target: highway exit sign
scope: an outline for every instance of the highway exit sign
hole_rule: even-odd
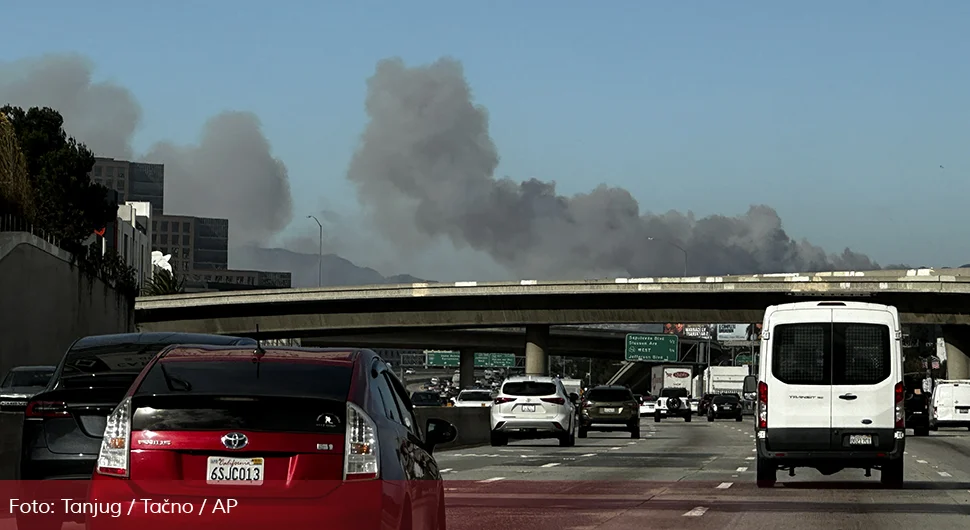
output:
[[[498,353],[476,352],[474,364],[476,368],[513,368],[515,365],[515,355],[510,353]],[[460,367],[460,352],[454,351],[426,351],[426,366],[433,367]]]
[[[625,343],[625,360],[630,361],[659,362],[678,362],[678,336],[671,334],[632,334],[626,334]]]

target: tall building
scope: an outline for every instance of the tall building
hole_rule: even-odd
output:
[[[118,192],[120,201],[146,202],[150,203],[154,214],[159,215],[164,212],[164,165],[135,162],[98,157],[90,175],[93,181]]]
[[[186,273],[196,270],[228,270],[228,220],[224,219],[169,215],[157,215],[153,221],[153,247],[165,254],[171,254],[171,263],[175,272]]]

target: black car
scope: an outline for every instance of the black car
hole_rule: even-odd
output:
[[[27,403],[24,416],[19,472],[21,480],[72,479],[86,480],[91,478],[98,456],[107,419],[119,403],[144,366],[162,349],[174,344],[233,346],[258,344],[253,339],[228,336],[158,332],[90,336],[79,339],[68,349],[44,391],[33,396]]]
[[[414,407],[438,407],[445,406],[445,400],[439,392],[425,391],[419,391],[413,393],[411,396],[411,401]]]
[[[711,400],[710,406],[707,409],[707,420],[710,422],[723,418],[734,419],[738,422],[743,421],[743,407],[740,397],[735,394],[722,394],[714,396]]]
[[[905,427],[914,429],[914,436],[928,436],[930,429],[930,395],[924,392],[919,388],[911,390],[907,389],[904,401],[905,421]]]
[[[48,385],[56,367],[52,366],[19,366],[11,369],[0,384],[0,412],[22,412],[25,408],[28,400],[34,395],[44,390]]]

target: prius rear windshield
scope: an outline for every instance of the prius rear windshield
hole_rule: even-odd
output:
[[[890,376],[892,368],[892,344],[890,327],[882,324],[856,323],[802,323],[777,325],[771,333],[772,363],[772,375],[783,383],[805,385],[867,385],[882,382]]]
[[[134,395],[210,395],[268,397],[318,398],[346,401],[349,393],[352,372],[349,366],[300,362],[296,363],[275,361],[255,363],[237,360],[207,361],[166,361],[156,363],[147,374]]]

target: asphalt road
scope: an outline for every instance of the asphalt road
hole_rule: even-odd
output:
[[[849,470],[827,477],[803,468],[792,478],[780,472],[778,485],[771,489],[758,489],[755,484],[754,442],[750,420],[739,423],[727,420],[710,423],[696,419],[690,423],[677,420],[643,421],[641,440],[632,440],[627,433],[592,433],[572,448],[560,448],[555,440],[521,441],[499,448],[486,447],[440,452],[436,456],[445,478],[449,530],[562,529],[650,529],[673,528],[766,530],[915,528],[970,529],[970,434],[965,430],[938,431],[927,438],[908,438],[904,489],[894,490],[881,487],[877,469],[867,479],[862,471]]]

